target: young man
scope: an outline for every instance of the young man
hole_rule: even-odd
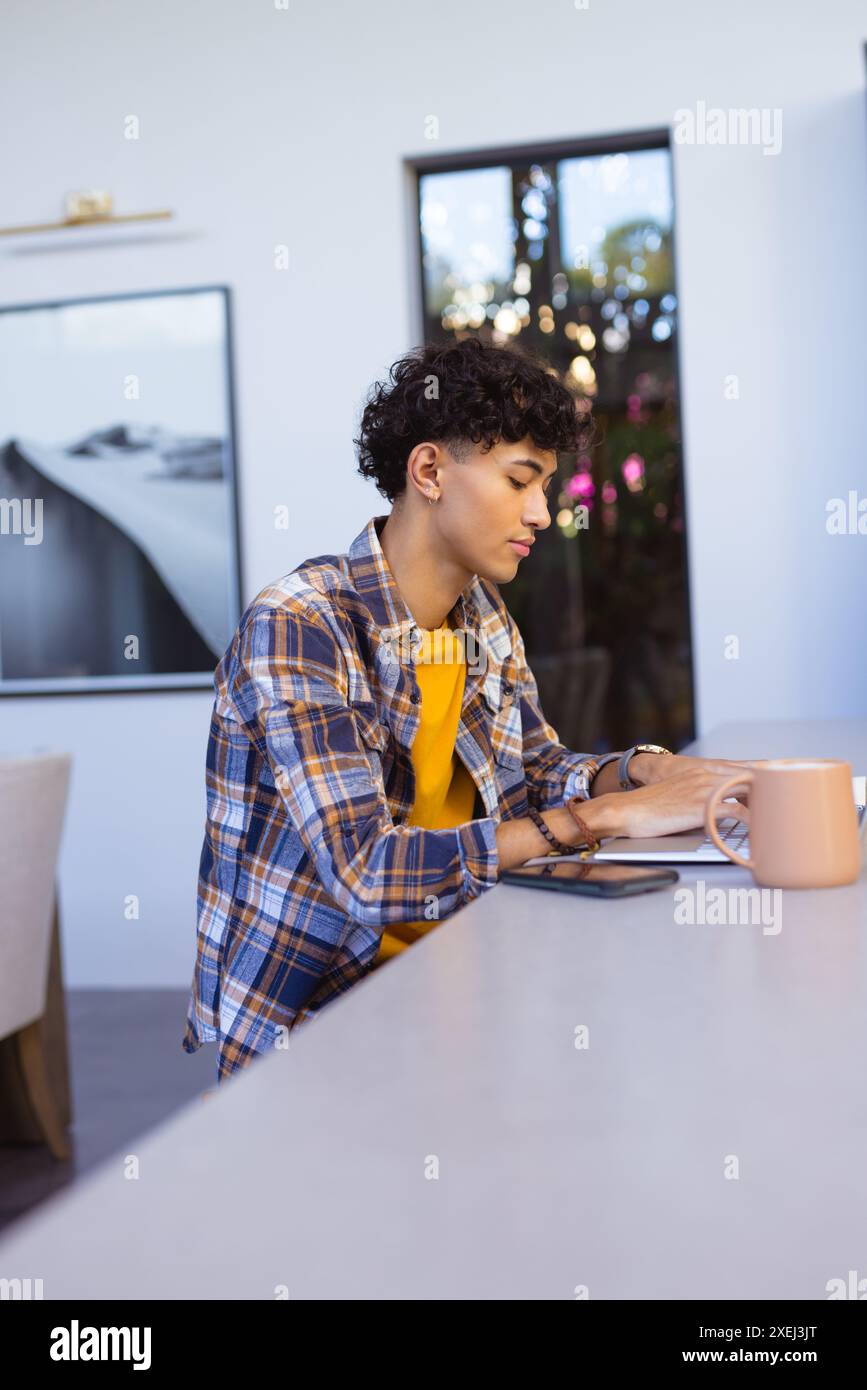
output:
[[[743,765],[645,750],[596,757],[564,748],[542,711],[522,639],[499,591],[531,557],[536,533],[550,526],[549,499],[559,452],[574,449],[584,423],[569,392],[541,361],[474,340],[417,350],[393,365],[388,383],[377,383],[361,418],[359,469],[393,505],[389,516],[373,516],[344,553],[310,558],[253,599],[217,669],[207,760],[207,820],[199,872],[197,957],[183,1046],[190,1053],[209,1040],[218,1041],[218,1081],[286,1040],[288,1031],[497,882],[500,869],[608,834],[647,836],[699,827],[710,790]]]

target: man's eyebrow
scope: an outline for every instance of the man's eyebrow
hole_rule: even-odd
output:
[[[518,459],[505,460],[505,466],[527,466],[531,468],[536,472],[540,474],[544,471],[541,465],[537,462],[529,458],[522,458]],[[555,464],[548,476],[552,478],[557,471],[559,465]]]

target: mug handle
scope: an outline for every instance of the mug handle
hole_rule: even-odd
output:
[[[742,857],[729,848],[720,838],[716,824],[715,812],[718,802],[740,784],[753,782],[753,774],[750,770],[733,777],[715,789],[708,800],[705,811],[705,830],[717,848],[721,851],[734,863],[751,871],[754,867],[753,862]]]

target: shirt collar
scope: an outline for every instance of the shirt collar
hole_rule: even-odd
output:
[[[386,514],[372,517],[351,543],[348,553],[350,570],[355,588],[369,608],[375,624],[379,629],[390,629],[392,638],[401,637],[415,630],[421,630],[404,602],[381,545],[380,534],[388,518]],[[477,630],[480,622],[479,598],[481,593],[478,577],[474,576],[458,597],[449,615],[457,628]]]

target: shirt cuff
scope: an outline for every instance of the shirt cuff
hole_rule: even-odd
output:
[[[591,783],[601,764],[602,759],[591,758],[569,771],[564,782],[563,793],[563,799],[564,803],[574,797],[584,800],[591,799]]]
[[[499,868],[499,853],[496,838],[496,823],[490,816],[468,822],[458,828],[458,837],[465,889],[468,897],[473,898],[497,884]]]

